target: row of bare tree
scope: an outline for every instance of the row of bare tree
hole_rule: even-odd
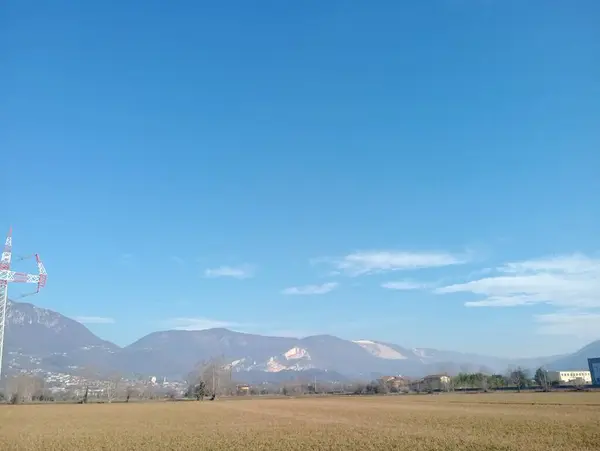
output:
[[[22,374],[11,378],[7,379],[4,391],[4,396],[8,402],[15,404],[26,403],[38,400],[42,401],[50,398],[50,394],[45,389],[44,379],[24,374]]]
[[[214,399],[218,396],[231,395],[236,394],[237,390],[237,385],[233,382],[231,365],[226,364],[222,356],[198,363],[195,367],[188,375],[186,379],[188,386],[186,395],[201,400],[208,396]]]
[[[136,381],[126,380],[118,373],[114,373],[107,377],[102,377],[90,367],[81,372],[82,379],[87,382],[76,391],[53,395],[44,385],[44,380],[38,377],[23,374],[7,379],[4,394],[7,401],[13,403],[25,403],[35,401],[48,401],[60,398],[67,400],[77,400],[83,404],[93,399],[112,402],[118,399],[124,401],[163,398],[175,398],[178,394],[172,389],[163,390],[141,377]],[[220,396],[228,396],[243,394],[273,394],[294,395],[316,393],[384,393],[395,391],[380,381],[375,381],[369,384],[345,384],[328,382],[304,381],[286,382],[278,386],[247,387],[244,391],[233,381],[231,365],[226,363],[224,357],[217,357],[199,363],[187,376],[187,387],[186,397],[202,400],[206,397],[213,399]],[[532,378],[520,368],[513,368],[508,371],[506,376],[496,375],[487,375],[482,371],[475,373],[463,373],[451,378],[445,389],[453,390],[470,387],[477,387],[482,389],[503,387],[511,384],[519,389],[528,385]],[[540,368],[535,376],[536,381],[542,373]]]
[[[149,384],[141,384],[125,380],[118,374],[112,374],[106,379],[98,383],[100,376],[90,373],[83,379],[85,383],[77,389],[64,390],[52,392],[46,385],[43,378],[27,374],[20,374],[6,379],[2,394],[5,401],[15,404],[28,403],[35,401],[78,401],[85,404],[90,400],[106,402],[112,402],[118,399],[127,402],[131,399],[154,399],[166,396],[174,398],[176,394],[174,390],[159,392],[159,387]]]

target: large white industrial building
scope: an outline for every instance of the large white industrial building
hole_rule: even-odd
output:
[[[590,371],[584,370],[575,370],[571,371],[547,371],[548,382],[557,382],[564,385],[571,384],[592,384],[592,379]]]

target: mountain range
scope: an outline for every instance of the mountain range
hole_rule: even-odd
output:
[[[4,366],[8,373],[23,369],[73,373],[87,369],[107,374],[113,372],[124,374],[150,375],[181,379],[200,362],[215,357],[220,357],[228,365],[237,380],[254,382],[267,381],[273,382],[295,377],[301,372],[334,380],[345,378],[371,379],[380,375],[403,375],[415,377],[442,372],[452,373],[481,371],[503,373],[512,365],[532,369],[543,365],[549,369],[587,369],[587,358],[600,356],[600,340],[592,343],[572,354],[526,359],[512,359],[425,348],[405,348],[395,344],[366,340],[349,341],[330,335],[319,335],[299,338],[264,336],[237,332],[222,328],[193,331],[171,330],[151,333],[125,347],[120,347],[95,335],[82,324],[51,310],[40,308],[31,304],[9,301],[7,308]]]

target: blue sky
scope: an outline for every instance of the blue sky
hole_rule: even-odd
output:
[[[0,37],[6,46],[0,54],[0,114],[4,207],[0,212],[0,228],[14,227],[15,253],[40,252],[50,275],[46,291],[28,301],[82,320],[97,335],[123,345],[157,329],[223,326],[255,333],[296,335],[331,333],[345,338],[387,340],[398,344],[518,356],[563,353],[600,337],[600,202],[600,43],[598,2],[445,0],[426,2],[191,2],[13,2],[0,19]],[[34,269],[33,263],[21,262],[18,269]]]

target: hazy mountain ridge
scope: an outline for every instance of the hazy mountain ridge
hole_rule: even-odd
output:
[[[568,355],[562,356],[547,363],[547,368],[551,370],[569,370],[588,369],[588,364],[587,359],[593,357],[600,357],[600,340],[595,341],[590,343],[574,353]]]
[[[351,341],[328,335],[319,335],[302,338],[274,337],[236,332],[221,328],[193,331],[173,330],[153,332],[122,348],[95,335],[83,325],[52,310],[39,308],[31,304],[10,302],[7,307],[7,327],[5,341],[5,363],[11,370],[39,368],[50,371],[73,372],[85,367],[107,372],[114,371],[180,378],[201,362],[213,357],[221,357],[238,379],[255,381],[263,376],[265,380],[283,380],[301,372],[305,374],[325,372],[338,380],[342,377],[367,379],[385,374],[398,374],[416,376],[440,372],[457,373],[461,371],[490,371],[503,373],[512,365],[533,369],[544,364],[550,369],[586,369],[588,357],[600,356],[600,341],[592,343],[573,354],[529,359],[510,359],[426,348],[405,348],[395,344],[368,340]]]
[[[5,342],[6,349],[20,350],[26,353],[61,353],[86,348],[98,348],[114,352],[121,348],[116,345],[98,337],[82,324],[51,310],[40,308],[28,303],[17,303],[9,301],[7,304]]]

